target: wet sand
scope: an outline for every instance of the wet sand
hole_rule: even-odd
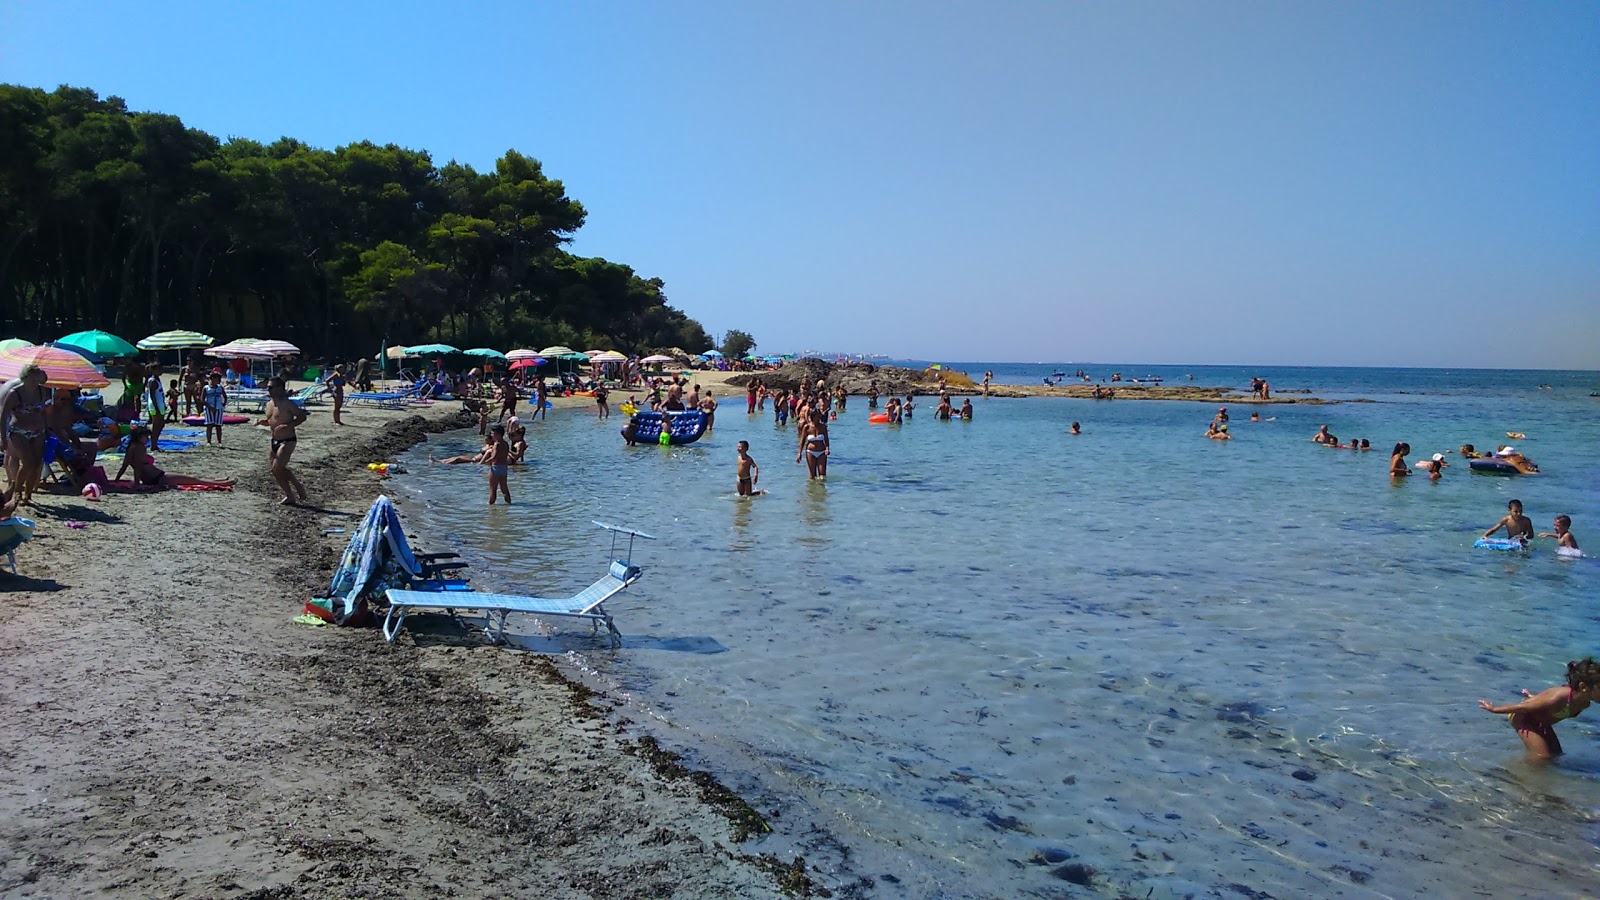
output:
[[[595,713],[605,702],[563,678],[551,660],[488,646],[475,634],[443,625],[386,644],[374,628],[305,627],[292,621],[310,595],[323,591],[349,534],[325,535],[324,528],[353,529],[383,484],[364,467],[458,422],[450,402],[408,413],[351,409],[338,429],[324,404],[303,429],[293,465],[312,494],[309,508],[285,508],[266,470],[267,432],[252,426],[229,426],[226,447],[157,454],[158,464],[175,473],[240,479],[233,492],[113,495],[94,503],[70,494],[40,494],[37,537],[17,553],[21,578],[0,573],[0,704],[0,893],[19,896],[326,897],[338,896],[769,897],[806,883],[738,837],[758,822],[743,803]]]

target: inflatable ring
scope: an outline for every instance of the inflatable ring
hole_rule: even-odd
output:
[[[868,416],[869,423],[877,423],[881,424],[890,422],[890,416],[886,413],[873,413]]]
[[[225,414],[222,418],[222,423],[226,425],[245,424],[251,420],[248,416],[235,414]],[[206,424],[203,415],[190,415],[182,418],[182,422],[187,425],[198,426],[202,426]]]

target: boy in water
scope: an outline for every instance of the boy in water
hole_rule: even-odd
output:
[[[765,490],[756,490],[755,485],[759,478],[759,467],[748,453],[749,445],[747,441],[742,440],[737,443],[738,460],[737,465],[737,491],[739,496],[754,496],[764,494]]]
[[[490,431],[489,441],[485,448],[485,460],[489,466],[488,482],[489,490],[489,505],[495,505],[497,489],[504,494],[506,504],[510,506],[511,500],[507,479],[511,448],[505,440],[505,426],[496,423]]]
[[[1523,514],[1523,503],[1517,499],[1511,499],[1507,505],[1508,514],[1488,530],[1482,534],[1482,538],[1488,538],[1504,527],[1509,539],[1524,542],[1530,541],[1535,535],[1530,519]]]
[[[1570,531],[1571,519],[1569,515],[1557,515],[1553,522],[1554,531],[1549,533],[1540,533],[1538,537],[1547,537],[1556,538],[1558,547],[1563,547],[1575,550],[1579,549],[1576,540]]]

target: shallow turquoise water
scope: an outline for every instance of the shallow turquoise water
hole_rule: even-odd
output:
[[[1500,379],[1402,370],[1410,380],[1358,385],[1383,403],[1263,407],[1276,421],[1248,424],[1249,407],[1231,402],[1233,442],[1201,438],[1215,405],[1054,399],[978,401],[976,422],[935,422],[929,401],[905,427],[868,426],[863,397],[833,426],[835,451],[827,484],[807,484],[790,429],[725,402],[716,431],[691,447],[629,447],[587,411],[563,411],[530,428],[535,462],[512,475],[515,507],[485,509],[481,470],[427,465],[425,456],[474,447],[476,434],[447,435],[408,457],[413,474],[390,481],[416,531],[467,551],[482,588],[545,593],[584,586],[603,567],[607,543],[590,518],[627,524],[662,536],[635,553],[647,576],[610,607],[628,641],[615,653],[568,624],[551,637],[528,622],[526,646],[557,652],[631,702],[637,714],[779,816],[780,832],[761,849],[802,854],[840,881],[871,878],[870,896],[1054,896],[1072,886],[1051,871],[1063,862],[1093,867],[1095,890],[1170,897],[1240,886],[1277,895],[1589,895],[1597,882],[1600,751],[1591,722],[1562,723],[1568,757],[1551,768],[1525,765],[1515,732],[1475,704],[1558,683],[1566,661],[1592,652],[1600,560],[1559,560],[1546,544],[1525,557],[1470,547],[1516,495],[1542,531],[1556,513],[1571,513],[1579,541],[1598,548],[1595,374],[1577,373],[1547,392],[1537,374]],[[1440,482],[1385,477],[1389,447],[1406,439],[1416,460],[1465,442],[1492,446],[1510,429],[1548,475],[1516,479],[1472,475],[1458,461]],[[734,497],[734,442],[749,439],[770,495],[749,501]],[[1368,437],[1371,453],[1321,449],[1308,439],[1324,421],[1342,438]],[[1346,376],[1307,370],[1323,392]]]

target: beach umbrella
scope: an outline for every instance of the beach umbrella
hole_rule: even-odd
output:
[[[454,354],[461,352],[456,347],[440,343],[417,345],[406,348],[405,356],[420,356]]]
[[[608,350],[597,354],[592,357],[590,361],[598,363],[607,363],[626,362],[628,358],[625,354],[612,350]]]
[[[252,343],[242,343],[235,341],[227,344],[211,347],[205,351],[205,355],[217,358],[228,359],[258,359],[263,360],[272,359],[275,354]]]
[[[542,358],[524,358],[511,363],[509,369],[514,371],[541,366],[548,362]]]
[[[101,330],[88,330],[67,335],[54,342],[58,345],[68,345],[81,348],[101,357],[130,357],[137,356],[139,350],[123,339]]]
[[[389,359],[400,359],[405,357],[409,348],[405,346],[396,346],[392,347],[388,347],[384,355]]]
[[[98,367],[102,367],[105,361],[104,357],[80,346],[64,343],[60,341],[46,343],[40,346],[50,347],[65,350],[76,354],[82,357],[92,365]]]
[[[671,363],[676,361],[675,357],[664,354],[657,354],[643,358],[640,362],[643,364],[656,364]]]
[[[460,351],[466,355],[478,357],[498,359],[504,360],[508,359],[507,355],[495,350],[487,348],[476,348]]]
[[[560,356],[559,358],[565,360],[586,362],[590,360],[590,357],[583,353],[572,352]]]
[[[527,349],[516,349],[504,355],[508,360],[514,362],[526,359],[534,359],[539,357],[539,354],[535,351]]]
[[[14,349],[24,348],[34,346],[31,342],[16,338],[9,338],[11,339],[0,340],[0,351]]]
[[[723,354],[716,350],[709,350],[699,354],[701,357],[708,358],[722,358]]]
[[[109,386],[110,381],[79,353],[55,347],[26,347],[0,351],[0,380],[9,380],[19,377],[22,368],[30,364],[39,366],[48,375],[47,386],[65,388],[97,388]]]
[[[238,339],[232,343],[239,344],[249,344],[259,349],[265,350],[273,356],[289,356],[301,354],[301,350],[297,346],[285,341],[276,340]]]
[[[180,350],[190,348],[209,347],[215,342],[213,337],[196,332],[180,330],[174,330],[151,335],[140,341],[136,345],[138,349],[155,351],[166,350]]]
[[[540,351],[538,355],[548,358],[556,358],[565,357],[575,352],[569,347],[558,345],[556,346],[548,347]]]

